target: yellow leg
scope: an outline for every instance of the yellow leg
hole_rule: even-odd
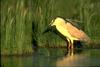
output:
[[[67,37],[68,43],[68,48],[67,46],[68,50],[69,50],[71,46],[70,41],[69,37],[68,39]]]
[[[74,51],[74,43],[73,45],[74,40],[73,39],[71,40],[68,38],[67,37],[68,43],[68,53],[69,51],[70,55],[73,55]]]
[[[71,49],[74,49],[73,40],[71,40]]]
[[[71,40],[71,55],[75,54],[74,53],[74,46],[73,41],[75,40]]]
[[[71,40],[71,51],[73,55],[74,49],[74,40]]]

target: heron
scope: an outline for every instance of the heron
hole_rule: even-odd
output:
[[[68,41],[68,45],[67,43],[68,46],[68,49],[74,49],[74,41],[81,41],[79,42],[83,41],[82,42],[90,43],[91,40],[87,34],[79,28],[78,29],[77,25],[73,24],[74,22],[70,20],[66,19],[65,21],[63,18],[59,17],[55,18],[57,19],[52,20],[52,21],[48,26],[46,30],[43,32],[45,33],[49,31],[51,31],[55,32],[56,29],[57,32],[55,33],[60,33],[57,35],[61,34],[61,36],[62,36],[64,40]]]

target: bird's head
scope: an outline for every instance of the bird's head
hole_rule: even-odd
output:
[[[51,21],[50,26],[54,26],[55,25],[56,26],[61,25],[66,22],[63,18],[58,17],[54,20],[52,20],[52,23]]]
[[[46,29],[43,33],[44,33],[55,30],[56,26],[57,26],[61,25],[66,22],[65,21],[63,18],[57,17],[57,18],[52,20],[50,24],[48,25]]]

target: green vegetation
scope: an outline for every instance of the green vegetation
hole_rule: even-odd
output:
[[[100,38],[100,32],[99,28],[100,24],[100,18],[99,20],[100,14],[99,15],[100,9],[100,1],[98,0],[1,0],[0,4],[1,6],[0,14],[1,16],[1,21],[0,25],[1,33],[1,54],[7,54],[7,55],[32,53],[33,52],[32,47],[32,42],[33,38],[36,42],[37,41],[38,46],[66,46],[66,42],[65,42],[58,36],[52,33],[48,33],[43,35],[42,32],[46,29],[47,25],[51,22],[52,19],[58,16],[64,17],[65,18],[69,18],[76,19],[80,21],[80,25],[85,32],[94,40],[99,40]]]
[[[7,1],[2,0],[1,3],[1,14],[0,12],[1,16],[1,54],[5,54],[9,55],[10,53],[10,55],[17,54],[29,53],[33,52],[31,43],[32,37],[32,14],[31,16],[32,11],[29,10],[31,9],[27,7],[24,0],[19,0],[15,1],[11,0],[5,0]]]

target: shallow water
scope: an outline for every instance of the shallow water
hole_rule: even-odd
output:
[[[62,48],[40,48],[36,50],[32,56],[27,56],[15,57],[17,56],[3,57],[2,55],[1,60],[1,66],[4,67],[62,67],[62,66],[66,67],[70,67],[77,66],[75,67],[79,66],[77,67],[84,66],[100,66],[100,49],[84,49],[76,50],[73,52],[68,52],[66,49]]]

